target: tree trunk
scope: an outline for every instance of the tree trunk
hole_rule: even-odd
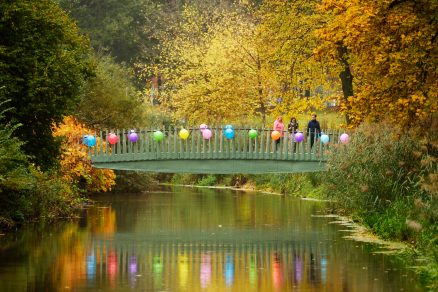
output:
[[[263,127],[265,126],[266,122],[266,110],[263,97],[263,91],[261,79],[261,73],[260,75],[261,69],[261,63],[259,59],[257,59],[257,67],[258,73],[257,71],[258,81],[258,90],[259,100],[260,110],[262,117],[262,123]]]
[[[353,76],[351,72],[350,67],[348,60],[348,51],[346,47],[342,44],[338,44],[338,56],[341,63],[343,67],[343,71],[341,72],[339,76],[341,80],[342,89],[343,93],[343,98],[342,102],[348,109],[352,109],[347,98],[354,95],[353,88]],[[347,112],[346,119],[347,125],[351,124],[351,118]]]

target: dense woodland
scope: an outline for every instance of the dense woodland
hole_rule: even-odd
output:
[[[334,127],[347,128],[353,134],[349,145],[332,150],[327,172],[309,177],[303,176],[240,177],[239,181],[252,179],[260,187],[271,187],[285,193],[298,195],[303,178],[319,196],[339,200],[338,210],[355,218],[382,237],[409,242],[418,253],[423,253],[429,259],[422,272],[431,287],[438,282],[438,124],[437,119],[438,99],[438,2],[433,0],[404,1],[400,0],[321,0],[261,1],[187,0],[12,0],[0,3],[0,226],[9,228],[31,221],[70,215],[91,192],[109,191],[114,187],[116,176],[111,170],[93,170],[84,146],[79,143],[84,133],[95,129],[208,123],[270,125],[276,115],[288,117],[333,111],[344,119],[341,124],[329,124]],[[190,176],[191,184],[207,178]],[[211,177],[210,183],[219,183],[224,177]],[[328,101],[337,107],[327,108]]]

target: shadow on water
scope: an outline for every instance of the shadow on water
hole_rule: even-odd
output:
[[[345,227],[329,224],[331,219],[311,216],[322,212],[325,202],[307,202],[287,197],[227,190],[184,188],[178,187],[140,194],[113,194],[95,196],[96,205],[84,211],[81,219],[70,222],[47,226],[36,226],[0,238],[0,291],[58,291],[68,289],[72,291],[98,290],[103,291],[161,291],[165,290],[178,291],[292,291],[421,291],[412,272],[391,256],[373,253],[375,246],[343,239]]]

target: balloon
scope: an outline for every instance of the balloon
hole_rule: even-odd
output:
[[[295,139],[296,142],[298,143],[302,141],[303,141],[304,137],[303,133],[299,132],[294,135]]]
[[[227,125],[226,124],[225,129],[234,129],[232,125]]]
[[[321,142],[325,144],[327,144],[329,141],[329,136],[325,134],[322,134],[320,140],[321,138]]]
[[[92,147],[96,145],[96,138],[92,135],[85,135],[82,140],[82,143],[87,146],[90,147]]]
[[[280,139],[281,134],[280,133],[280,132],[275,130],[275,132],[274,130],[271,134],[271,136],[273,140],[277,140]]]
[[[132,131],[131,132],[128,136],[130,141],[130,142],[134,143],[137,142],[138,138],[138,134]]]
[[[211,130],[207,129],[205,129],[202,131],[202,135],[204,139],[209,140],[212,136],[212,134]]]
[[[89,136],[90,135],[84,135],[82,138],[82,144],[89,146],[87,144],[87,140]]]
[[[340,138],[340,142],[343,144],[347,144],[349,141],[349,135],[345,133],[341,135]]]
[[[159,131],[155,131],[153,134],[153,140],[157,142],[159,142],[163,140],[164,136],[164,135],[161,131],[157,130]]]
[[[189,136],[189,131],[188,131],[185,129],[181,129],[179,133],[179,137],[184,140],[186,140]]]
[[[118,136],[113,133],[109,133],[111,134],[108,134],[107,140],[109,144],[113,145],[117,143],[119,139]]]
[[[231,128],[227,128],[224,133],[224,134],[227,139],[233,139],[235,134],[234,135],[234,130]]]
[[[256,138],[258,135],[257,131],[253,129],[251,129],[248,134],[251,139]]]
[[[201,124],[199,127],[201,131],[202,131],[208,128],[209,127],[205,124]]]

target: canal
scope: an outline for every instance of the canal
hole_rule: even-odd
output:
[[[381,252],[379,246],[344,239],[350,232],[343,225],[333,224],[334,218],[322,216],[327,208],[326,203],[260,193],[198,188],[164,187],[159,191],[137,194],[106,194],[92,197],[97,203],[84,210],[79,219],[55,224],[33,226],[0,237],[0,291],[243,291],[422,291],[413,271],[395,257]]]

